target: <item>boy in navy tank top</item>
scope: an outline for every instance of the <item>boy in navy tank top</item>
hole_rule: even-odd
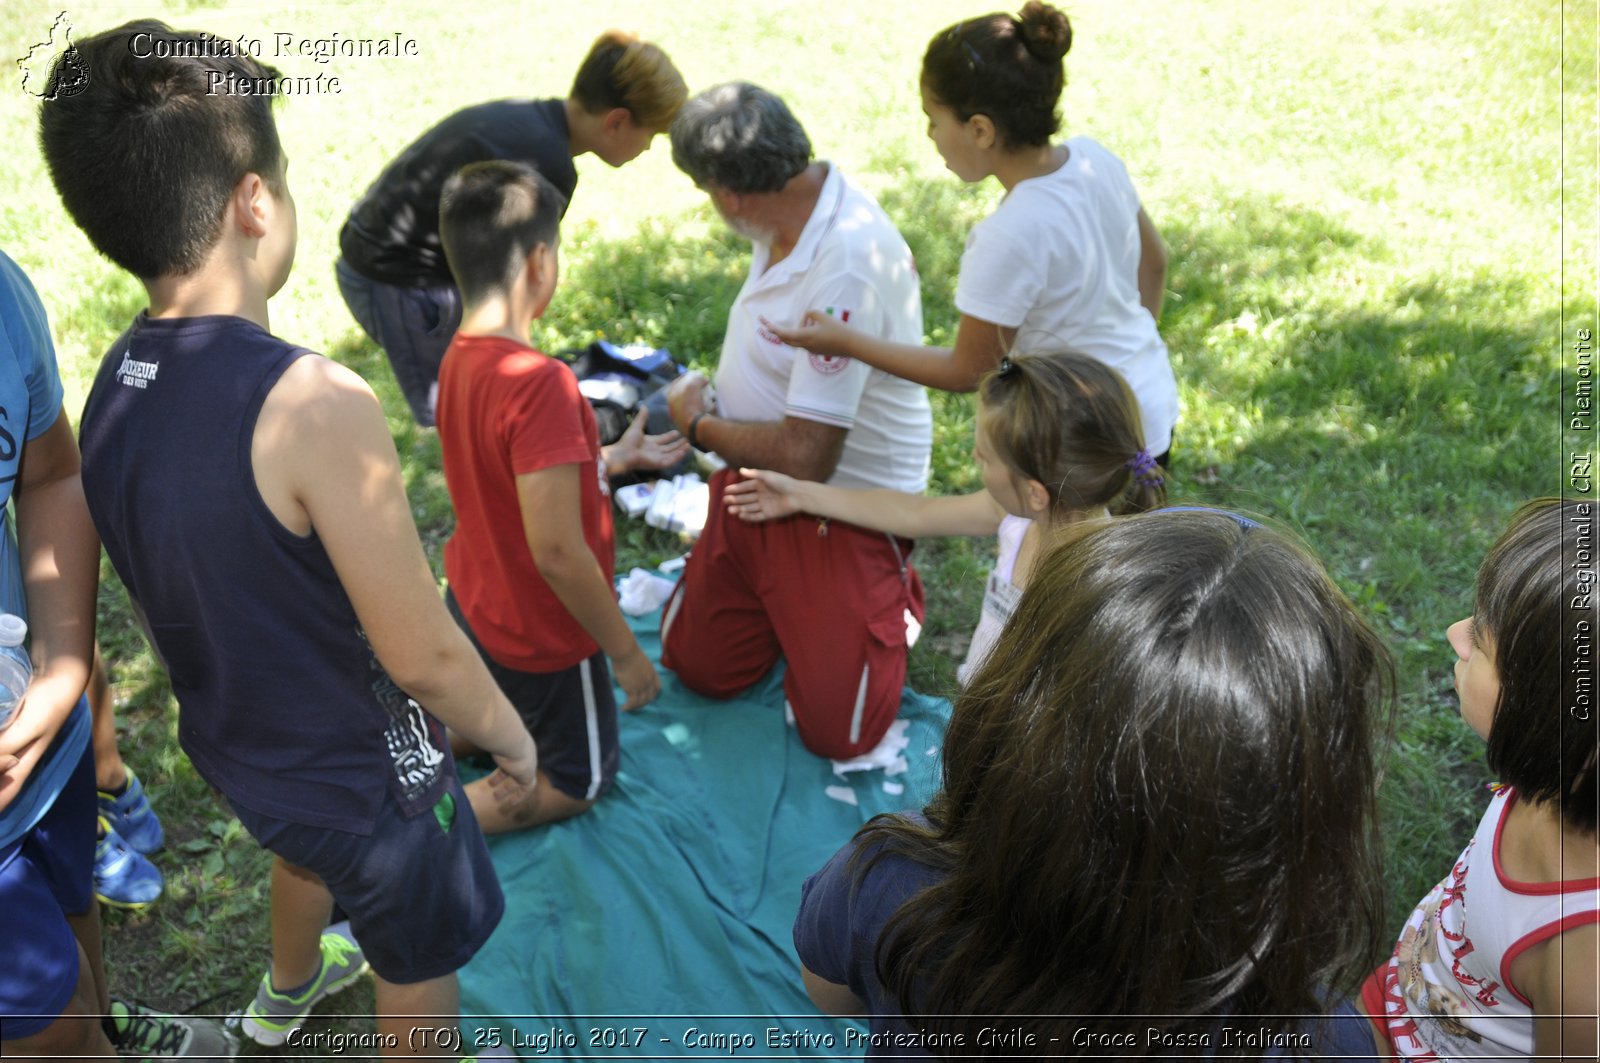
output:
[[[501,791],[513,797],[535,781],[536,753],[526,729],[443,607],[412,521],[395,451],[375,396],[356,374],[270,334],[267,301],[287,280],[296,245],[296,215],[270,105],[276,70],[217,46],[218,38],[141,20],[78,43],[86,85],[42,105],[41,140],[53,180],[69,212],[99,250],[144,281],[150,305],[112,346],[91,390],[81,423],[84,494],[111,561],[146,620],[179,702],[179,739],[202,777],[223,793],[248,830],[277,857],[272,872],[273,949],[270,969],[241,1017],[244,1031],[264,1045],[289,1042],[312,1006],[372,966],[379,1033],[386,1058],[430,1048],[412,1043],[413,1016],[453,1014],[458,1006],[455,973],[493,931],[504,905],[483,838],[456,777],[441,722],[495,755]],[[351,925],[325,928],[336,899]]]

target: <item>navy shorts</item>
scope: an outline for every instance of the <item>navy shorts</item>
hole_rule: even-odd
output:
[[[345,304],[364,331],[387,355],[399,386],[418,425],[433,426],[438,375],[442,360],[460,324],[463,309],[458,291],[452,286],[405,288],[371,280],[357,273],[342,257],[336,263],[336,279]]]
[[[386,795],[371,836],[304,825],[263,815],[229,801],[244,826],[262,846],[289,863],[318,875],[350,921],[353,934],[374,971],[389,983],[411,984],[453,973],[470,959],[494,931],[504,911],[504,898],[482,834],[454,771],[435,808],[406,819],[391,794]]]
[[[539,768],[557,790],[573,799],[593,801],[610,788],[619,767],[618,712],[606,657],[601,651],[567,669],[545,673],[524,672],[498,664],[478,642],[452,594],[446,593],[446,603],[451,613],[475,647],[496,682],[522,719],[537,745]]]
[[[92,744],[87,746],[60,795],[30,832],[0,851],[0,936],[8,959],[0,967],[0,1006],[5,1040],[22,1039],[46,1029],[61,1015],[73,997],[79,978],[79,945],[66,917],[87,914],[93,903],[93,873],[96,839],[97,805]]]

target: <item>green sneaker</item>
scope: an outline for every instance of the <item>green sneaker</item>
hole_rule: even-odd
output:
[[[290,1033],[301,1025],[318,1002],[346,988],[368,969],[367,961],[351,934],[348,922],[341,922],[326,929],[321,938],[322,968],[309,987],[300,996],[290,997],[273,990],[269,973],[263,976],[254,1000],[246,1007],[240,1017],[241,1029],[256,1043],[266,1046],[282,1045]]]
[[[237,1038],[215,1020],[160,1012],[135,1003],[112,999],[107,1032],[120,1056],[149,1060],[181,1058],[210,1060],[223,1063],[234,1059],[238,1045]]]

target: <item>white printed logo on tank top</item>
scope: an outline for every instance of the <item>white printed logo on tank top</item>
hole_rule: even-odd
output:
[[[145,389],[156,379],[160,362],[149,362],[132,359],[130,353],[125,351],[122,360],[115,374],[116,379],[125,386],[141,389]]]

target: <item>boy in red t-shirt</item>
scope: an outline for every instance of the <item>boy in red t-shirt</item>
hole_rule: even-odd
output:
[[[607,657],[631,711],[655,698],[661,680],[625,622],[612,591],[613,539],[608,474],[676,463],[688,449],[676,432],[646,437],[641,416],[616,445],[602,449],[594,416],[570,368],[528,346],[529,328],[549,304],[558,280],[558,223],[565,200],[550,182],[524,164],[498,161],[468,165],[446,183],[441,202],[441,242],[463,298],[463,322],[441,365],[437,409],[445,478],[457,515],[457,528],[444,550],[449,605],[534,737],[540,753],[538,786],[527,792],[496,794],[488,777],[465,788],[483,831],[493,833],[564,819],[587,810],[609,785],[618,767],[617,714]]]

